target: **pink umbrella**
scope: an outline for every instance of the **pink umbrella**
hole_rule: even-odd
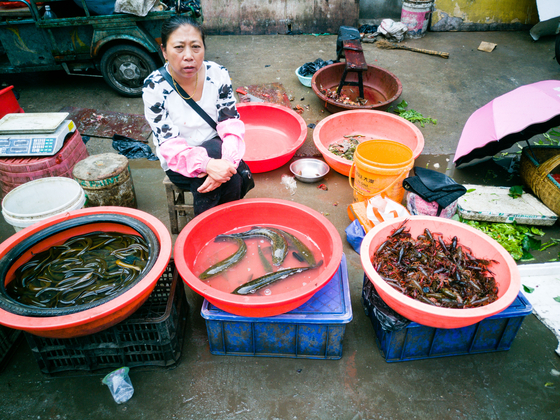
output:
[[[510,147],[518,141],[527,140],[534,136],[545,132],[560,125],[560,80],[547,80],[520,87],[496,98],[472,114],[467,121],[463,129],[456,151],[454,162],[458,165],[469,162],[474,159],[491,156]]]

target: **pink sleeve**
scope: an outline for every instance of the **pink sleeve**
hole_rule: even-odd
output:
[[[185,139],[179,137],[175,137],[166,141],[159,146],[159,151],[170,169],[184,176],[193,178],[206,171],[206,167],[210,159],[205,148],[199,147],[193,147],[188,145]]]
[[[244,155],[246,149],[244,140],[245,126],[241,120],[237,119],[228,119],[218,123],[216,130],[223,142],[222,147],[222,158],[228,160],[237,166]]]

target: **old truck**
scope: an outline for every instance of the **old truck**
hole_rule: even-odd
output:
[[[91,9],[91,0],[5,0],[0,2],[0,73],[18,73],[42,71],[63,70],[70,74],[103,77],[107,84],[121,95],[131,97],[141,96],[142,83],[146,76],[162,65],[163,61],[160,45],[160,32],[163,21],[173,15],[178,13],[175,6],[159,11],[150,11],[146,16],[124,13],[95,14]],[[200,11],[191,8],[180,14],[203,20]],[[55,14],[54,18],[44,14],[47,4]]]

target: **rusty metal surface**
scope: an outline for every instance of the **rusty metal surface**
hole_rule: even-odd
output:
[[[72,120],[76,125],[79,132],[83,135],[97,137],[112,138],[114,134],[118,134],[140,141],[147,143],[152,130],[142,114],[128,114],[87,108],[65,107],[59,111],[69,113],[68,119]]]

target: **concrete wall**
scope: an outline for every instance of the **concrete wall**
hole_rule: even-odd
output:
[[[386,18],[392,19],[396,21],[400,21],[402,6],[402,0],[360,0],[359,13],[360,21],[372,21],[377,23]]]
[[[539,22],[536,4],[536,0],[436,0],[430,30],[435,31],[478,31],[501,30],[519,30],[528,28]]]
[[[295,34],[302,33],[338,33],[338,28],[343,25],[356,27],[358,23],[359,0],[201,0],[205,29],[208,34],[249,34],[253,35],[268,34],[285,34],[290,31]]]
[[[204,25],[208,34],[250,34],[254,35],[265,34],[337,33],[340,26],[344,25],[358,27],[360,23],[370,21],[378,22],[386,17],[399,21],[403,0],[201,0],[204,17]],[[535,0],[435,0],[430,30],[435,31],[465,31],[516,30],[526,29],[539,22]]]

